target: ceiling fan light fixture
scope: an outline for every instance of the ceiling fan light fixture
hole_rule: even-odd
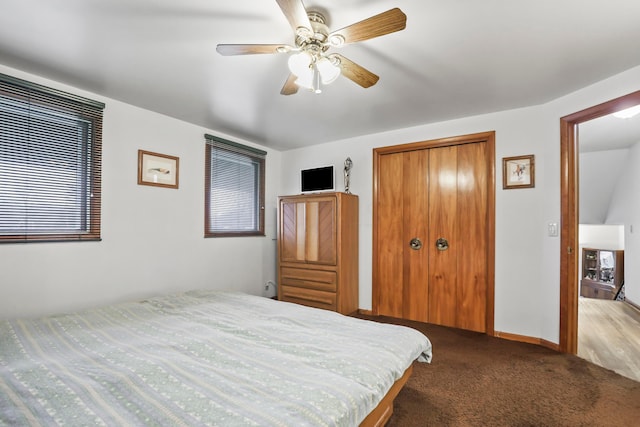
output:
[[[320,75],[323,84],[329,84],[336,80],[341,74],[341,69],[333,63],[333,61],[327,57],[323,57],[316,62],[316,66]]]
[[[310,54],[305,51],[295,54],[291,55],[288,60],[288,67],[291,73],[299,77],[307,74],[311,71],[310,69],[313,59]]]
[[[294,83],[300,87],[308,89],[313,91],[314,83],[314,74],[312,68],[307,68],[307,71],[298,75]]]
[[[310,67],[312,68],[308,68],[307,72],[303,73],[296,79],[294,83],[299,87],[307,89],[312,92],[319,94],[322,92],[321,83],[321,76],[318,70],[315,66]]]

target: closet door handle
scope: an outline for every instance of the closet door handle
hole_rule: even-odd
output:
[[[409,243],[410,248],[414,250],[419,250],[421,249],[423,245],[420,239],[416,237],[412,239],[411,240]]]
[[[440,251],[444,251],[448,249],[449,247],[449,242],[446,240],[448,239],[440,238],[436,240],[436,248]]]

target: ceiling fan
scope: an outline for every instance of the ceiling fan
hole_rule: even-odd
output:
[[[364,88],[375,85],[380,77],[338,53],[330,53],[328,49],[377,37],[402,30],[406,27],[406,16],[398,7],[335,31],[330,32],[326,24],[325,16],[319,12],[306,10],[301,0],[276,0],[295,33],[295,46],[280,44],[218,44],[216,49],[221,55],[274,54],[291,53],[288,62],[290,73],[281,91],[284,96],[296,93],[299,87],[307,88],[317,93],[321,93],[321,84],[325,85],[332,82],[341,74]]]

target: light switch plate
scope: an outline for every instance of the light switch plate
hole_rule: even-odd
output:
[[[555,223],[553,222],[548,224],[548,236],[553,237],[557,237],[559,232],[558,227],[558,223]]]

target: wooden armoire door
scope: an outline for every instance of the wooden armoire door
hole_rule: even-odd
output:
[[[281,202],[281,236],[281,260],[287,262],[317,263],[319,264],[336,265],[337,260],[336,237],[336,198],[331,196],[286,199]]]
[[[374,216],[374,312],[378,314],[485,332],[493,328],[493,222],[493,133],[488,133],[492,138],[472,138],[432,144],[422,143],[405,145],[394,151],[392,147],[376,150],[376,175]]]

